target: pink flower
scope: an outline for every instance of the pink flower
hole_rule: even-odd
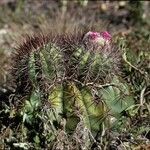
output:
[[[92,31],[89,32],[86,34],[89,38],[91,40],[95,40],[101,36],[100,33],[96,32],[90,32]]]
[[[96,32],[89,31],[89,32],[85,34],[84,39],[92,40],[93,41],[100,37],[101,36],[100,33]]]
[[[105,31],[98,33],[100,32],[96,32],[88,31],[90,32],[86,33],[83,39],[84,42],[89,45],[89,44],[92,45],[90,44],[95,45],[96,44],[97,45],[98,44],[100,46],[109,45],[109,43],[112,37],[107,31]]]
[[[100,31],[100,35],[106,40],[110,41],[112,37],[109,32],[105,31],[101,32]]]

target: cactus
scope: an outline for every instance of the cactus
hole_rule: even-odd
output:
[[[95,135],[101,130],[101,125],[108,114],[119,116],[121,112],[134,103],[128,86],[124,81],[120,79],[119,74],[120,59],[121,55],[118,50],[113,44],[111,40],[111,35],[107,32],[88,32],[87,34],[81,33],[73,35],[69,34],[44,36],[43,35],[30,37],[26,38],[26,40],[17,50],[17,52],[14,57],[15,63],[15,67],[13,68],[14,82],[16,85],[16,92],[17,98],[25,101],[25,107],[21,111],[23,115],[23,121],[32,124],[32,122],[37,116],[36,111],[46,112],[48,120],[50,121],[55,131],[59,128],[61,128],[61,123],[64,118],[66,121],[64,125],[65,131],[72,134],[81,120],[83,119],[84,125],[86,127]]]

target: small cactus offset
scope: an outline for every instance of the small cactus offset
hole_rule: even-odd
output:
[[[80,122],[83,122],[83,126],[86,128],[95,136],[101,131],[101,125],[109,115],[116,117],[120,115],[122,111],[126,109],[134,103],[128,85],[120,77],[120,65],[121,53],[113,43],[111,35],[107,32],[91,32],[85,33],[78,33],[74,35],[70,34],[42,36],[44,35],[28,37],[25,41],[17,50],[17,52],[14,57],[15,63],[13,70],[14,82],[16,85],[16,93],[18,101],[16,104],[20,106],[20,104],[25,105],[21,111],[22,116],[23,114],[23,121],[31,125],[39,114],[35,112],[41,111],[40,119],[44,122],[45,121],[50,122],[49,131],[42,131],[44,132],[48,132],[49,136],[51,135],[50,141],[56,139],[57,131],[62,128],[67,133],[73,134],[76,130]],[[19,103],[20,99],[22,103]]]

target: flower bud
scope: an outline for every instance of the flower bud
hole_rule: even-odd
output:
[[[83,41],[86,46],[87,47],[91,49],[92,47],[92,49],[98,46],[99,48],[99,46],[102,47],[106,45],[108,46],[110,43],[111,37],[112,37],[107,31],[99,32],[101,33],[97,32],[88,31],[90,32],[86,33],[83,39]]]

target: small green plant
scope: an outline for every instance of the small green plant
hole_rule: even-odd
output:
[[[119,68],[121,55],[120,52],[111,40],[111,35],[107,32],[88,32],[87,34],[79,33],[74,35],[68,34],[61,35],[39,36],[27,37],[24,43],[20,45],[14,57],[15,63],[13,70],[14,80],[14,84],[16,84],[16,88],[14,105],[15,105],[23,119],[23,122],[27,129],[26,135],[28,140],[32,141],[36,145],[42,142],[43,138],[48,148],[58,144],[57,136],[59,136],[59,131],[63,131],[63,134],[66,138],[71,136],[72,142],[75,134],[81,140],[86,141],[79,136],[78,130],[86,129],[88,141],[85,145],[85,147],[92,146],[92,141],[90,140],[90,136],[95,137],[100,132],[102,132],[102,126],[103,122],[107,126],[111,125],[111,123],[107,116],[112,116],[118,118],[121,114],[121,112],[125,110],[134,103],[129,87],[125,81],[119,76],[120,72]],[[39,135],[36,130],[40,130],[44,134]],[[31,133],[31,126],[34,131]],[[33,127],[37,125],[36,129]]]

